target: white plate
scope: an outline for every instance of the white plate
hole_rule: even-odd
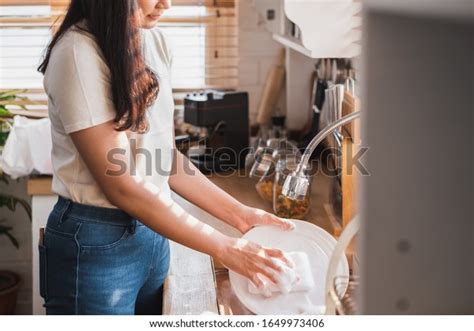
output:
[[[329,261],[337,241],[326,231],[308,222],[291,220],[296,226],[293,231],[284,231],[272,226],[262,226],[254,228],[241,237],[268,247],[280,249],[287,252],[296,251],[306,252],[309,257],[315,283],[315,287],[309,292],[290,293],[286,295],[280,294],[275,295],[270,298],[266,298],[260,295],[256,295],[248,293],[248,279],[232,271],[229,272],[230,283],[237,297],[253,313],[261,315],[287,315],[310,314],[320,314],[324,312],[325,302],[325,280]],[[349,269],[345,256],[338,268],[338,275],[349,276]]]

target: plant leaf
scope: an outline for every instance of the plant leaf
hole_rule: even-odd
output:
[[[6,236],[10,239],[11,242],[18,250],[20,247],[18,240],[9,232],[5,232]]]
[[[13,90],[9,90],[2,92],[0,92],[0,99],[5,98],[3,97],[13,96],[13,98],[15,98],[17,94],[22,94],[27,92],[27,89],[11,89]]]
[[[24,208],[28,215],[31,222],[32,216],[32,212],[31,207],[28,203],[27,201],[18,198],[10,195],[0,194],[0,207],[6,207],[12,212],[16,211],[16,207],[18,203],[19,204]]]

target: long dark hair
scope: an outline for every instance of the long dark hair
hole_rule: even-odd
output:
[[[52,50],[68,29],[85,19],[86,24],[86,31],[94,37],[110,70],[112,95],[116,113],[115,121],[117,130],[130,130],[142,133],[148,131],[148,123],[146,115],[146,111],[156,99],[159,89],[158,80],[154,73],[146,66],[142,52],[142,47],[139,28],[139,20],[136,0],[72,0],[64,20],[46,50],[46,54],[43,61],[37,70],[44,74],[48,66]]]

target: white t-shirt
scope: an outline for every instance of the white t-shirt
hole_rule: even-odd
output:
[[[110,72],[93,37],[74,27],[67,31],[53,49],[44,79],[44,87],[48,96],[53,146],[52,150],[53,178],[52,188],[55,193],[79,203],[104,207],[114,207],[108,200],[92,176],[70,137],[70,133],[98,125],[114,119],[115,114],[110,82]],[[135,139],[138,153],[135,167],[136,175],[159,188],[167,196],[171,195],[168,178],[172,168],[174,140],[174,103],[171,85],[171,53],[165,38],[156,27],[150,30],[141,29],[145,61],[150,69],[154,71],[158,79],[160,88],[156,102],[148,109],[149,131],[143,134],[127,133],[128,140]]]

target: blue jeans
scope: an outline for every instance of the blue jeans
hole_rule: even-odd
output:
[[[161,296],[162,286],[169,267],[169,245],[168,240],[147,227],[121,210],[82,205],[60,197],[48,219],[43,242],[39,247],[40,259],[40,293],[44,300],[47,314],[98,314],[102,315],[117,314],[145,314],[149,315],[161,313]]]

